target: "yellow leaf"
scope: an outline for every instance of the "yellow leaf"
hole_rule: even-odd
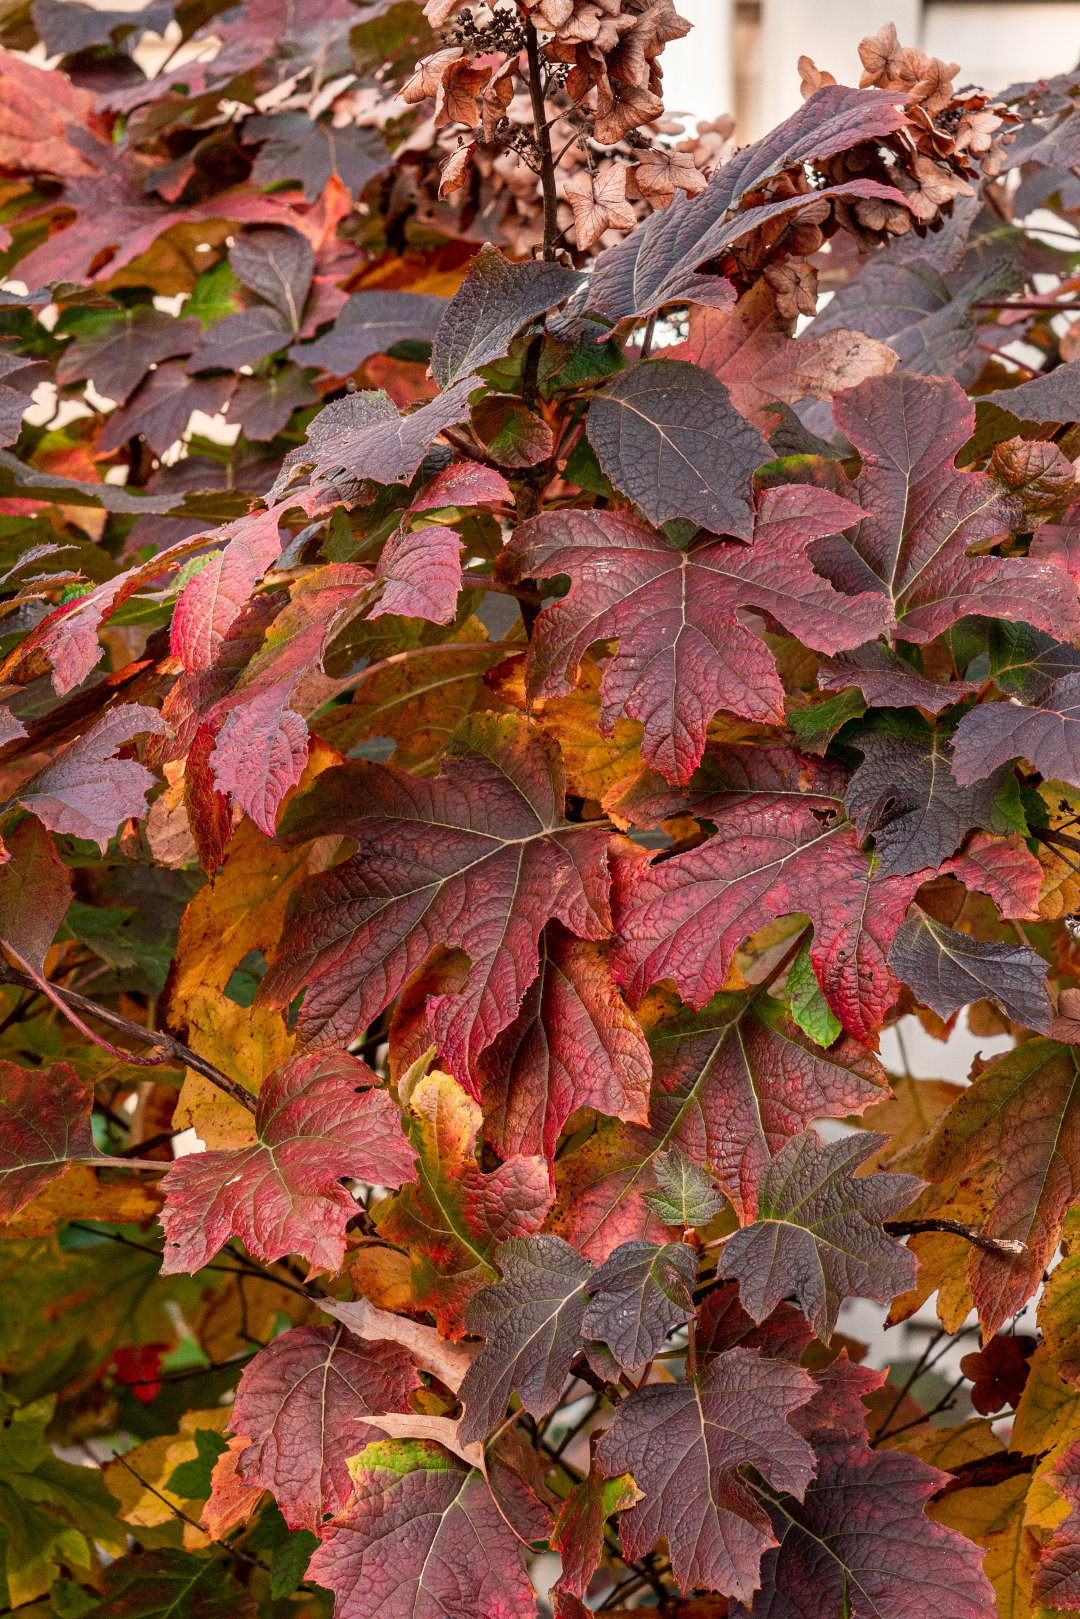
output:
[[[189,904],[180,925],[174,975],[168,1000],[170,1021],[177,1030],[187,1025],[190,1009],[205,988],[224,990],[237,966],[252,951],[261,950],[268,959],[279,941],[288,897],[310,872],[323,869],[328,853],[323,841],[293,849],[281,848],[245,819],[228,845],[224,862],[213,883],[202,887]],[[323,770],[341,761],[341,756],[324,742],[313,739],[308,764],[297,790],[303,790]]]
[[[852,1116],[849,1122],[871,1131],[884,1133],[890,1138],[885,1146],[859,1169],[858,1175],[866,1175],[887,1167],[901,1167],[896,1162],[901,1156],[910,1154],[927,1135],[931,1127],[966,1087],[939,1080],[918,1080],[909,1075],[900,1076],[890,1075],[889,1081],[894,1093],[893,1099],[874,1104],[860,1117]],[[906,1156],[902,1170],[918,1174],[921,1164]]]
[[[203,1502],[178,1497],[166,1487],[166,1482],[179,1464],[197,1459],[198,1449],[194,1435],[198,1429],[208,1429],[221,1434],[229,1427],[230,1407],[222,1406],[210,1410],[190,1411],[181,1416],[178,1432],[157,1437],[145,1442],[107,1466],[104,1475],[106,1486],[121,1504],[117,1517],[140,1528],[152,1529],[178,1522],[177,1511],[197,1522]],[[199,1529],[185,1524],[183,1542],[189,1551],[209,1544],[209,1537]]]
[[[53,1233],[59,1223],[74,1219],[114,1222],[120,1224],[139,1224],[145,1231],[154,1222],[163,1203],[156,1181],[131,1176],[106,1182],[91,1166],[73,1164],[58,1178],[50,1183],[12,1220],[0,1226],[0,1239],[37,1238]]]
[[[408,1255],[380,1244],[369,1243],[353,1251],[347,1256],[345,1268],[355,1290],[377,1307],[395,1313],[418,1312],[421,1308],[413,1293],[411,1277],[411,1265]]]
[[[547,734],[558,743],[565,767],[567,792],[588,799],[599,800],[617,784],[643,772],[645,768],[639,749],[643,729],[639,722],[623,718],[616,721],[612,738],[600,735],[600,686],[604,671],[588,654],[581,660],[577,688],[565,697],[538,699],[531,710]],[[523,711],[527,703],[524,684],[524,658],[515,658],[488,683],[496,697]]]
[[[252,1443],[249,1436],[234,1436],[228,1440],[229,1449],[219,1457],[212,1470],[212,1490],[200,1518],[200,1525],[208,1537],[215,1541],[225,1540],[240,1526],[249,1520],[264,1493],[261,1487],[245,1485],[238,1471],[240,1453]]]
[[[1039,909],[1044,918],[1053,920],[1080,909],[1080,875],[1068,851],[1060,853],[1040,841],[1037,857],[1043,868],[1044,876],[1039,895]],[[1080,814],[1080,790],[1061,782],[1044,782],[1038,790],[1047,805],[1049,828],[1054,829],[1065,826],[1075,836],[1075,828],[1072,824]]]
[[[265,1343],[273,1336],[278,1316],[283,1314],[295,1325],[302,1325],[314,1319],[318,1313],[316,1304],[267,1276],[246,1275],[241,1278],[230,1277],[223,1287],[205,1290],[200,1311],[194,1322],[194,1331],[202,1350],[212,1363],[219,1364],[242,1352],[249,1352],[254,1344]],[[285,1280],[293,1281],[285,1275],[283,1265],[267,1268],[281,1271]]]
[[[346,753],[360,743],[382,736],[397,742],[391,762],[415,774],[433,774],[451,736],[484,691],[483,675],[507,657],[506,649],[489,650],[476,644],[487,640],[486,629],[473,616],[447,641],[397,663],[379,667],[356,687],[351,703],[337,706],[315,722],[315,730],[331,745]],[[453,651],[455,641],[470,650]]]
[[[281,1011],[256,1007],[245,1008],[228,999],[220,990],[206,985],[189,995],[187,1019],[188,1045],[256,1096],[268,1074],[290,1057],[294,1040]],[[188,1069],[173,1118],[173,1129],[191,1127],[210,1150],[237,1148],[255,1143],[253,1115],[195,1070]]]
[[[894,1447],[917,1457],[928,1464],[946,1471],[953,1471],[966,1463],[1004,1452],[1007,1446],[993,1432],[993,1418],[974,1418],[954,1427],[935,1428],[928,1432],[901,1437]]]
[[[1018,1406],[1010,1446],[1027,1454],[1040,1454],[1054,1449],[1080,1433],[1080,1210],[1074,1210],[1065,1218],[1062,1233],[1063,1258],[1051,1273],[1039,1304],[1037,1318],[1043,1340],[1032,1358],[1029,1378]]]
[[[915,1289],[894,1298],[886,1325],[894,1325],[911,1317],[936,1290],[938,1318],[949,1334],[958,1331],[974,1305],[968,1277],[970,1246],[962,1237],[934,1232],[911,1237],[908,1245],[920,1260]],[[997,1176],[997,1169],[992,1167],[964,1180],[927,1188],[902,1216],[909,1219],[933,1217],[954,1219],[976,1228],[981,1225],[993,1204],[992,1186]]]
[[[927,1516],[954,1529],[987,1550],[983,1568],[995,1589],[999,1619],[1034,1619],[1029,1587],[1039,1556],[1039,1543],[1024,1524],[1024,1509],[1031,1475],[1024,1473],[987,1487],[956,1490],[927,1506]]]

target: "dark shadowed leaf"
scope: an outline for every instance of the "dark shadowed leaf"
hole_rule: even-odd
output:
[[[1003,764],[975,787],[959,785],[952,772],[952,746],[948,732],[915,716],[885,714],[874,728],[854,732],[850,744],[864,753],[864,761],[851,778],[845,798],[845,809],[863,838],[873,834],[881,872],[884,876],[906,875],[922,869],[939,867],[959,846],[973,826],[1001,834],[1014,829],[1019,819],[1016,786],[1010,769]]]
[[[466,1373],[458,1394],[466,1409],[458,1430],[463,1443],[484,1439],[502,1420],[512,1394],[516,1392],[524,1408],[535,1418],[545,1417],[558,1401],[574,1354],[580,1352],[581,1321],[586,1307],[585,1286],[592,1275],[592,1266],[557,1236],[546,1235],[515,1239],[504,1244],[496,1253],[502,1280],[478,1293],[465,1314],[466,1329],[486,1342]]]
[[[904,119],[894,93],[829,86],[814,92],[799,110],[760,141],[749,146],[715,172],[707,189],[691,201],[680,192],[668,208],[655,214],[623,242],[601,254],[589,285],[589,305],[617,321],[632,315],[646,315],[661,304],[678,298],[717,303],[722,295],[716,277],[694,277],[696,267],[721,254],[740,237],[781,214],[804,206],[801,196],[732,214],[743,194],[758,190],[770,177],[815,158],[822,159],[846,148],[855,140],[884,136],[899,128]],[[855,195],[886,195],[901,201],[896,192],[865,182],[855,182]],[[836,195],[849,194],[847,186],[836,188]],[[704,284],[695,290],[695,278]]]
[[[97,442],[97,452],[102,453],[120,448],[132,437],[143,436],[155,455],[162,456],[186,431],[192,412],[199,410],[212,417],[222,410],[231,396],[235,385],[235,377],[194,378],[188,375],[183,362],[176,360],[158,366],[126,404],[110,416]]]
[[[885,343],[898,355],[898,369],[925,375],[952,376],[963,370],[975,351],[976,327],[971,311],[972,302],[994,291],[1008,289],[1013,279],[1012,265],[1004,256],[979,265],[969,274],[961,270],[947,277],[926,261],[896,263],[883,256],[873,256],[835,295],[801,335],[811,342],[839,329],[853,328]]]
[[[127,703],[111,710],[85,732],[70,743],[58,757],[18,790],[18,801],[52,831],[95,841],[103,853],[120,822],[130,817],[143,818],[146,813],[146,795],[156,780],[137,760],[115,758],[118,749],[138,734],[167,735],[167,730],[157,710]]]
[[[382,1436],[364,1421],[365,1416],[409,1411],[408,1396],[421,1383],[405,1350],[395,1343],[360,1340],[341,1326],[298,1326],[271,1341],[244,1370],[230,1417],[230,1430],[251,1441],[242,1454],[240,1476],[249,1487],[271,1489],[291,1528],[321,1529],[325,1514],[341,1510],[352,1492],[347,1458]]]
[[[552,752],[531,736],[523,718],[483,715],[469,719],[437,779],[421,781],[395,769],[359,762],[329,770],[289,811],[281,835],[323,835],[334,829],[358,840],[358,853],[304,886],[290,908],[281,946],[259,990],[262,1003],[287,1005],[302,984],[308,985],[299,1027],[307,1044],[346,1044],[390,1002],[438,943],[468,951],[472,964],[467,990],[432,1001],[428,1013],[433,1035],[450,1069],[469,1085],[478,1056],[513,1019],[522,995],[538,974],[540,929],[552,915],[578,936],[600,940],[608,930],[606,880],[601,856],[608,834],[601,828],[563,822],[563,768]]]
[[[1048,1035],[1053,1011],[1045,987],[1046,961],[1033,948],[1013,942],[985,941],[954,930],[915,907],[898,930],[889,953],[889,962],[899,979],[911,988],[917,1000],[947,1018],[961,1006],[987,996],[996,1001],[1013,1021]]]
[[[697,1253],[681,1242],[658,1247],[650,1242],[630,1242],[616,1249],[587,1283],[588,1303],[581,1329],[583,1338],[602,1342],[625,1371],[639,1370],[660,1351],[670,1331],[691,1319],[695,1310],[692,1294],[697,1274]]]
[[[252,1597],[222,1571],[218,1563],[174,1548],[165,1548],[121,1557],[105,1570],[100,1608],[102,1619],[253,1619],[258,1610]]]
[[[923,1176],[936,1182],[948,1181],[993,1159],[998,1166],[993,1205],[983,1227],[987,1235],[1023,1242],[1027,1251],[1015,1257],[978,1251],[969,1260],[969,1278],[985,1336],[998,1331],[1024,1304],[1038,1286],[1058,1242],[1063,1216],[1076,1199],[1080,1175],[1080,1078],[1077,1071],[1078,1048],[1035,1037],[995,1061],[957,1101],[941,1121],[924,1163]]]
[[[311,121],[304,112],[284,112],[248,118],[243,127],[243,138],[246,144],[262,143],[250,177],[260,187],[287,179],[301,183],[307,202],[314,202],[324,190],[334,174],[355,196],[379,173],[389,166],[391,156],[381,136],[375,129],[350,127],[335,129],[329,125]]]
[[[791,1414],[813,1396],[814,1382],[802,1368],[760,1359],[756,1351],[737,1347],[718,1357],[699,1377],[681,1384],[645,1386],[619,1404],[612,1425],[597,1447],[597,1462],[608,1477],[629,1473],[646,1498],[620,1517],[620,1536],[626,1556],[632,1560],[648,1554],[662,1535],[667,1537],[674,1577],[684,1592],[696,1587],[749,1597],[757,1585],[760,1554],[773,1542],[768,1519],[737,1470],[748,1463],[777,1490],[789,1490],[800,1499],[813,1475],[813,1453],[791,1424]]]
[[[1058,641],[1026,624],[992,621],[989,627],[990,672],[1001,691],[1019,696],[1026,704],[1034,703],[1051,683],[1080,671],[1080,652],[1069,644]],[[1045,530],[1040,530],[1032,544],[1032,551]]]
[[[295,411],[318,400],[319,395],[310,382],[311,372],[290,364],[263,376],[241,377],[229,402],[227,414],[230,423],[238,422],[248,440],[262,442],[270,440],[283,430]]]
[[[728,1239],[719,1262],[720,1273],[738,1281],[741,1303],[759,1323],[789,1294],[793,1294],[818,1338],[829,1340],[843,1298],[854,1295],[885,1303],[914,1284],[916,1257],[882,1232],[881,1223],[911,1202],[920,1184],[915,1176],[878,1173],[859,1180],[853,1172],[888,1140],[872,1131],[824,1145],[812,1130],[792,1138],[765,1169],[759,1185],[757,1219]]]
[[[25,817],[6,835],[7,861],[0,866],[0,939],[12,945],[22,959],[41,973],[44,969],[45,957],[68,910],[73,894],[72,874],[60,859],[51,835],[36,817]]]
[[[362,392],[331,403],[316,417],[308,433],[315,478],[331,476],[343,469],[350,478],[381,483],[408,482],[414,475],[429,448],[444,428],[468,417],[469,378],[464,380],[411,414],[402,417],[385,394]],[[307,459],[307,449],[299,453]]]
[[[779,1616],[847,1612],[851,1619],[879,1619],[883,1614],[917,1612],[921,1619],[986,1619],[996,1611],[993,1591],[981,1568],[983,1550],[924,1515],[925,1504],[950,1476],[896,1450],[871,1450],[867,1441],[865,1408],[860,1397],[878,1390],[886,1374],[850,1364],[844,1354],[817,1378],[821,1387],[812,1401],[793,1414],[792,1423],[813,1445],[817,1473],[801,1502],[755,1485],[756,1494],[768,1509],[778,1546],[765,1552],[761,1567],[761,1589],[747,1602],[752,1619],[775,1619]],[[732,1615],[746,1619],[747,1609],[739,1602],[732,1605]]]
[[[1014,759],[1023,758],[1045,778],[1080,784],[1080,674],[1072,674],[1055,682],[1044,691],[1034,707],[1018,706],[1012,702],[980,704],[963,717],[958,726],[954,748],[953,775],[962,785],[994,778]]]
[[[818,685],[822,690],[838,692],[855,686],[870,705],[877,707],[918,707],[935,713],[976,693],[981,682],[960,680],[937,682],[923,677],[910,665],[895,655],[881,641],[871,641],[854,650],[819,660]]]
[[[877,595],[839,596],[813,570],[807,547],[846,520],[850,507],[827,491],[789,485],[762,495],[751,547],[702,535],[683,550],[631,514],[611,512],[549,512],[519,527],[500,564],[506,578],[569,576],[573,582],[567,597],[542,611],[528,653],[527,690],[530,698],[559,696],[572,690],[581,660],[591,643],[620,637],[620,649],[607,665],[600,688],[600,731],[609,737],[622,716],[645,723],[642,756],[671,782],[687,783],[702,757],[707,724],[720,707],[763,722],[778,720],[785,700],[774,660],[765,643],[739,620],[742,607],[762,608],[817,649],[830,650],[861,637],[865,628],[882,622],[886,605]]]
[[[151,366],[174,355],[189,353],[199,340],[201,328],[195,318],[177,319],[151,306],[144,305],[99,317],[84,337],[77,337],[68,345],[57,366],[57,381],[61,386],[86,377],[91,378],[98,393],[120,404],[124,403]]]
[[[763,436],[736,411],[723,384],[699,368],[686,362],[660,359],[642,363],[615,378],[589,405],[587,432],[601,466],[615,487],[635,501],[654,524],[681,517],[717,533],[751,538],[750,484],[753,472],[771,456]]]
[[[386,290],[374,290],[355,293],[340,311],[332,329],[313,343],[300,346],[293,350],[293,357],[300,365],[315,365],[335,376],[346,376],[373,354],[384,353],[401,341],[433,342],[447,305],[448,299],[424,294]]]
[[[263,227],[247,231],[236,237],[228,255],[230,265],[240,281],[282,314],[295,332],[300,327],[314,269],[314,253],[310,240],[298,231],[285,228]]]
[[[526,323],[556,306],[575,291],[582,281],[577,271],[543,260],[513,264],[490,243],[485,243],[470,265],[468,274],[446,308],[435,337],[432,352],[432,372],[443,390],[506,353],[515,334]]]
[[[525,1563],[529,1542],[546,1539],[550,1519],[525,1484],[497,1462],[489,1466],[489,1480],[435,1443],[418,1440],[397,1440],[368,1445],[351,1463],[356,1490],[347,1508],[327,1526],[322,1544],[309,1565],[310,1580],[334,1592],[339,1619],[366,1619],[375,1613],[386,1619],[435,1619],[456,1612],[471,1619],[504,1619],[529,1612],[536,1602]]]
[[[996,404],[1022,420],[1058,423],[1080,420],[1080,361],[1075,360],[1058,366],[1045,376],[1037,377],[1014,388],[1000,389],[980,396],[981,400]]]
[[[267,1079],[261,1092],[254,1121],[257,1143],[247,1148],[190,1155],[174,1164],[164,1184],[167,1202],[161,1218],[166,1237],[164,1272],[199,1270],[233,1234],[241,1236],[250,1252],[270,1263],[288,1253],[302,1254],[313,1265],[331,1270],[341,1268],[346,1225],[355,1213],[355,1201],[338,1182],[345,1177],[394,1186],[413,1177],[412,1157],[396,1105],[364,1063],[342,1051],[310,1057],[294,1057]]]
[[[6,1061],[0,1063],[0,1218],[9,1219],[33,1199],[42,1188],[64,1171],[73,1157],[93,1156],[95,1150],[89,1123],[94,1090],[67,1063],[57,1063],[46,1069],[31,1070]]]
[[[265,304],[259,304],[224,317],[206,332],[195,347],[187,366],[188,373],[195,373],[211,368],[221,368],[234,371],[245,365],[249,366],[285,348],[290,340],[292,330],[287,317],[277,309]]]

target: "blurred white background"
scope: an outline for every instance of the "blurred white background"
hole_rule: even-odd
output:
[[[961,65],[958,82],[996,91],[1016,81],[1044,77],[1071,69],[1080,57],[1080,3],[1068,0],[861,0],[678,0],[678,10],[696,25],[688,40],[669,46],[663,58],[665,98],[670,115],[680,112],[708,120],[727,110],[736,116],[739,143],[755,140],[801,104],[797,58],[805,53],[842,83],[858,84],[858,41],[891,20],[902,42]]]

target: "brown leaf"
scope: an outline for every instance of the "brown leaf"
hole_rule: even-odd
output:
[[[462,144],[453,152],[441,171],[439,194],[440,198],[445,198],[458,190],[464,185],[470,162],[476,150],[477,142],[471,141]]]
[[[636,225],[636,214],[625,197],[627,172],[623,165],[613,165],[597,174],[585,170],[565,182],[564,193],[573,208],[577,249],[585,252],[609,228],[628,230]]]
[[[452,64],[464,59],[465,53],[460,47],[454,46],[434,53],[417,63],[415,72],[399,92],[401,99],[411,104],[435,97],[442,87],[444,76]]]
[[[830,72],[818,69],[812,59],[805,55],[800,55],[797,65],[800,75],[800,90],[804,100],[816,90],[824,86],[837,84],[835,78]]]
[[[632,130],[661,116],[663,112],[663,101],[646,89],[613,79],[607,86],[601,85],[598,90],[594,131],[596,140],[605,145],[615,145]],[[629,223],[620,228],[632,228]]]
[[[632,174],[639,193],[658,210],[666,209],[674,198],[676,191],[682,188],[690,197],[704,190],[708,183],[706,177],[695,167],[692,154],[688,152],[672,152],[657,148],[642,154],[641,160],[633,167]]]
[[[436,99],[435,128],[441,129],[454,122],[473,128],[480,122],[480,112],[476,97],[491,78],[492,67],[473,68],[468,59],[463,57],[450,63],[443,76]]]

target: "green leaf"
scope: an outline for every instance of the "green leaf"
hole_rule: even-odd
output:
[[[664,1225],[686,1229],[707,1225],[724,1207],[726,1200],[718,1190],[714,1179],[698,1166],[677,1147],[654,1155],[651,1163],[661,1190],[645,1195],[643,1200],[657,1215]]]
[[[203,273],[195,283],[191,296],[184,310],[184,316],[194,315],[198,317],[205,331],[227,316],[237,312],[241,307],[239,295],[241,285],[227,259],[223,258],[211,268]]]
[[[823,755],[833,737],[849,720],[861,717],[866,711],[866,704],[858,687],[851,687],[824,701],[786,710],[785,723],[794,731],[800,751]]]
[[[72,1580],[61,1578],[53,1583],[50,1592],[51,1603],[59,1619],[83,1619],[84,1615],[93,1609],[100,1606],[100,1598],[91,1595]]]
[[[195,1440],[198,1456],[177,1466],[166,1483],[165,1488],[183,1499],[204,1500],[209,1498],[212,1487],[212,1471],[218,1457],[228,1449],[227,1441],[213,1430],[200,1428],[195,1431]]]
[[[842,1033],[842,1026],[831,1010],[821,990],[811,962],[809,942],[805,940],[788,973],[787,989],[793,1021],[820,1047],[830,1047]]]

